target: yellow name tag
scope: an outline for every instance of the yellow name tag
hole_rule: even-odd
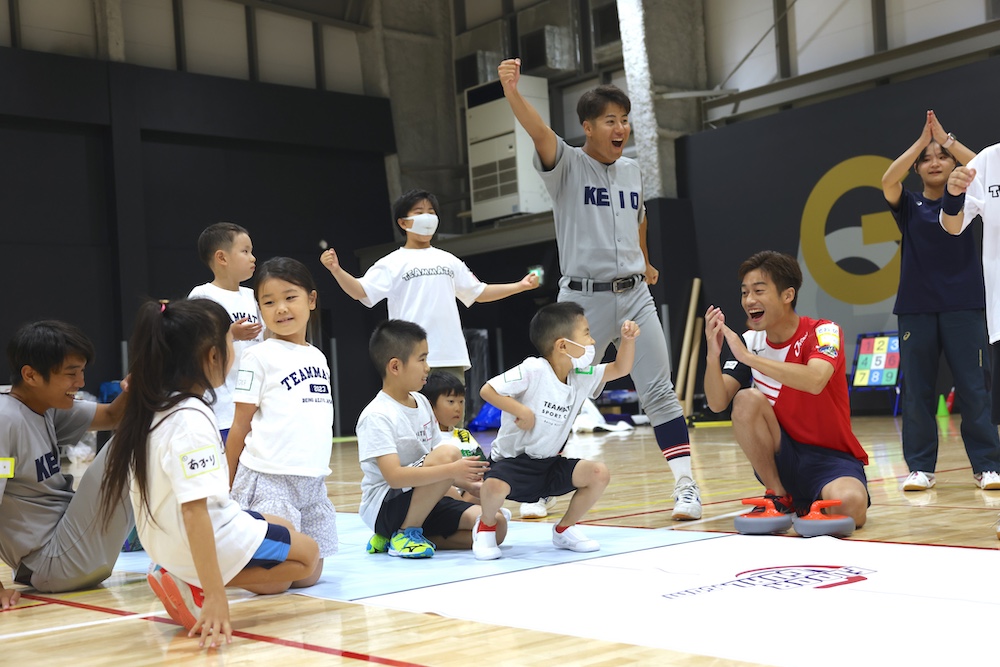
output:
[[[0,478],[10,479],[14,477],[15,464],[15,458],[0,458]]]
[[[190,478],[220,469],[220,462],[218,450],[214,445],[189,452],[181,456],[181,462],[184,472],[186,478]]]

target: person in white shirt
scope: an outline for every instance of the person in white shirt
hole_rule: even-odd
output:
[[[105,475],[101,491],[102,510],[108,522],[126,490],[136,517],[138,534],[153,563],[146,580],[173,620],[184,626],[192,637],[200,633],[202,647],[211,634],[211,647],[233,641],[225,586],[238,586],[262,595],[285,591],[292,581],[306,577],[316,568],[318,548],[312,539],[295,531],[279,519],[242,511],[229,496],[229,470],[214,415],[204,396],[223,382],[234,360],[230,318],[224,307],[208,299],[190,299],[169,303],[148,302],[139,309],[129,349],[133,356],[130,377],[130,399],[115,436],[109,443]]]
[[[985,284],[986,307],[988,335],[992,350],[992,377],[995,381],[1000,374],[1000,144],[994,144],[984,149],[965,166],[958,167],[952,171],[943,195],[940,223],[945,230],[954,235],[962,234],[977,216],[981,216],[983,230],[982,261]],[[991,419],[993,424],[1000,424],[1000,390],[992,392]],[[1000,524],[997,524],[997,536],[1000,540]]]
[[[194,287],[187,298],[208,298],[222,305],[230,315],[234,339],[235,361],[225,383],[215,390],[215,400],[212,407],[219,425],[222,438],[225,443],[234,418],[233,394],[240,358],[244,350],[264,340],[263,327],[253,291],[240,285],[254,276],[255,262],[252,242],[246,229],[239,225],[228,222],[220,222],[209,226],[200,234],[197,245],[199,257],[213,273],[213,281]]]
[[[583,308],[576,303],[567,301],[548,305],[537,311],[530,324],[529,333],[532,343],[543,357],[529,357],[519,365],[488,381],[481,389],[483,399],[502,410],[500,429],[491,449],[491,467],[485,474],[481,491],[482,517],[473,530],[473,553],[478,560],[489,560],[501,557],[495,530],[494,513],[507,498],[526,503],[547,496],[573,495],[565,514],[553,527],[552,541],[556,547],[581,552],[598,551],[599,544],[585,536],[576,524],[602,495],[611,478],[605,463],[559,456],[571,432],[573,422],[586,397],[597,398],[605,383],[629,374],[634,363],[635,341],[641,331],[635,322],[626,319],[621,326],[621,342],[615,362],[593,366],[595,346]]]
[[[437,549],[469,549],[472,545],[472,528],[481,511],[479,506],[448,495],[453,486],[479,483],[489,464],[476,456],[463,457],[459,447],[443,442],[429,401],[420,392],[429,374],[427,333],[416,323],[390,319],[377,326],[370,339],[369,353],[382,378],[382,389],[361,413],[356,428],[359,461],[363,474],[359,516],[374,533],[368,544],[368,553],[385,553],[402,558],[415,559],[432,557]],[[495,508],[494,524],[499,524],[497,535],[502,542],[507,526],[506,516]]]
[[[243,353],[234,394],[236,413],[226,448],[233,498],[246,510],[280,516],[319,544],[320,560],[310,577],[292,582],[295,588],[313,585],[322,574],[323,558],[336,554],[338,545],[335,509],[327,496],[326,485],[332,448],[333,407],[329,365],[323,353],[307,341],[310,318],[317,305],[317,294],[312,277],[303,263],[285,256],[267,260],[259,269],[255,290],[262,316],[271,337]]]
[[[538,286],[538,276],[530,272],[518,282],[492,285],[481,282],[460,259],[448,252],[431,246],[431,241],[438,225],[438,200],[433,194],[424,190],[410,190],[393,203],[393,218],[406,237],[405,245],[377,261],[360,279],[344,270],[334,249],[330,248],[321,255],[320,260],[332,274],[346,294],[370,308],[383,300],[387,300],[389,318],[417,323],[427,331],[429,348],[428,362],[431,368],[446,370],[454,374],[464,382],[465,373],[471,366],[457,306],[456,298],[468,307],[475,303],[496,301]]]

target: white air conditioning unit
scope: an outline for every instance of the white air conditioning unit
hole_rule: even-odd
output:
[[[552,210],[551,199],[532,163],[535,152],[531,138],[516,120],[505,98],[499,80],[465,90],[466,113],[472,208],[472,219],[474,223],[520,214]],[[546,124],[550,125],[547,80],[541,77],[521,76],[518,85],[521,94],[539,113]]]

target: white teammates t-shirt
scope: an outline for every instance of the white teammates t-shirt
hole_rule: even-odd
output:
[[[327,358],[313,345],[300,345],[273,338],[245,351],[241,360],[234,398],[236,402],[256,405],[257,409],[251,420],[251,432],[247,435],[239,463],[255,471],[275,475],[293,475],[310,477],[325,476],[331,473],[329,465],[332,448],[333,407]]]
[[[646,264],[639,242],[639,226],[645,216],[641,171],[636,161],[622,156],[609,166],[593,159],[580,148],[568,145],[558,137],[556,162],[552,170],[544,170],[536,153],[534,164],[553,200],[553,212],[560,267],[565,281],[572,277],[604,281],[646,273]]]
[[[990,343],[1000,342],[1000,144],[995,144],[984,149],[968,163],[968,168],[976,170],[976,175],[967,190],[964,209],[963,232],[973,221],[976,216],[982,216],[983,223],[982,260],[986,293],[986,304],[988,332]]]
[[[248,322],[256,324],[262,322],[257,302],[251,289],[241,286],[238,291],[225,290],[208,282],[192,289],[187,298],[208,298],[222,305],[228,312],[232,322],[245,318]],[[243,351],[255,344],[264,340],[264,329],[252,340],[244,341],[234,340],[235,359],[224,385],[215,389],[216,401],[213,407],[220,429],[227,429],[232,426],[234,415],[233,395],[240,361]]]
[[[547,360],[530,356],[519,365],[488,381],[489,385],[501,395],[512,397],[533,411],[535,418],[534,427],[526,432],[517,426],[513,415],[503,411],[499,432],[492,445],[491,458],[496,461],[525,454],[534,459],[543,459],[557,456],[568,438],[575,418],[587,397],[596,398],[601,392],[606,364],[570,372],[565,384],[558,379]]]
[[[133,478],[130,483],[130,494],[140,541],[152,560],[185,581],[202,587],[195,566],[181,508],[182,503],[205,499],[212,524],[223,582],[228,583],[245,567],[265,538],[267,522],[257,520],[241,510],[238,504],[229,498],[229,471],[213,412],[199,399],[187,398],[170,410],[155,414],[147,443],[149,459],[147,465],[149,514],[142,503]]]
[[[486,287],[459,258],[446,251],[431,247],[424,249],[400,248],[380,259],[359,279],[367,296],[360,301],[369,308],[387,298],[388,317],[417,323],[427,331],[429,349],[428,362],[431,367],[462,367],[468,370],[471,366],[456,302],[456,297],[467,307],[471,306]]]
[[[390,488],[378,465],[377,458],[389,454],[398,454],[401,467],[410,466],[418,463],[443,439],[429,402],[421,393],[410,392],[418,404],[414,409],[401,404],[381,390],[361,413],[356,427],[359,460],[363,474],[362,487],[362,498],[359,509],[359,514],[366,525],[373,530],[381,507]]]

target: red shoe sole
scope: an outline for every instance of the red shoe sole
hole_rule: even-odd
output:
[[[185,625],[176,606],[167,594],[160,582],[152,573],[146,575],[148,584],[163,606],[172,620],[181,625]]]

